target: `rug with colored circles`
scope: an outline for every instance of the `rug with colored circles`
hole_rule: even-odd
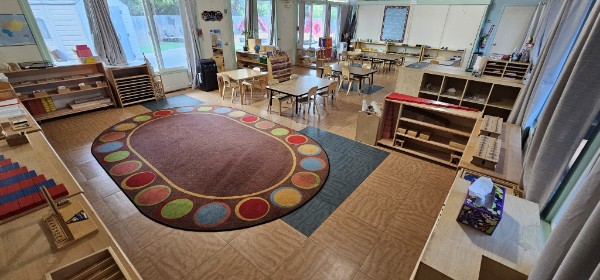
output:
[[[112,126],[98,136],[91,147],[93,155],[142,214],[158,222],[175,228],[197,231],[215,231],[239,229],[267,222],[282,217],[303,205],[317,194],[327,179],[329,172],[329,162],[327,154],[317,142],[303,134],[246,112],[227,107],[200,105],[159,110],[136,116]]]

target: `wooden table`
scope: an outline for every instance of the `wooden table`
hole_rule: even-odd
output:
[[[72,245],[61,250],[52,249],[50,237],[52,238],[41,218],[50,212],[48,207],[43,208],[0,226],[0,261],[0,274],[2,279],[44,279],[44,274],[75,261],[81,258],[110,246],[114,251],[129,275],[133,279],[142,279],[91,206],[82,193],[69,198],[73,202],[80,202],[84,210],[95,223],[98,228],[98,232],[78,241]]]
[[[537,204],[508,194],[505,198],[503,216],[492,236],[487,235],[472,228],[456,221],[459,211],[468,191],[469,182],[457,176],[445,202],[437,222],[432,231],[410,279],[449,279],[437,277],[440,273],[452,279],[478,279],[483,258],[490,259],[526,275],[529,274],[543,247],[542,234],[540,225],[539,208]]]
[[[331,84],[332,80],[309,76],[301,76],[297,79],[294,79],[266,87],[269,91],[269,106],[272,106],[272,92],[276,92],[288,95],[294,97],[295,101],[296,113],[300,112],[299,111],[298,104],[298,99],[303,96],[306,95],[311,88],[316,86],[320,90],[327,88]]]
[[[243,105],[244,96],[245,92],[244,91],[241,83],[245,80],[251,79],[264,76],[268,74],[267,72],[261,72],[246,68],[234,70],[218,73],[217,73],[219,89],[219,93],[223,98],[224,92],[223,82],[221,77],[224,73],[225,75],[229,76],[232,81],[237,81],[240,86],[241,91],[241,104]]]
[[[366,53],[366,54],[362,56],[368,58],[371,60],[372,64],[374,60],[381,60],[389,63],[388,70],[389,71],[391,71],[391,68],[392,62],[396,61],[400,58],[402,63],[404,62],[404,55],[395,54],[379,53]]]
[[[491,177],[498,180],[500,184],[506,185],[509,187],[518,188],[522,174],[522,167],[523,163],[521,145],[521,128],[516,125],[505,123],[503,124],[502,133],[499,138],[502,142],[500,158],[494,170],[475,165],[471,163],[476,147],[483,118],[479,118],[476,123],[465,149],[464,153],[458,167],[466,169],[485,176]]]
[[[369,90],[370,90],[374,80],[374,75],[377,71],[377,70],[362,68],[363,67],[349,66],[348,67],[350,74],[354,76],[359,78],[359,91],[363,90],[362,89],[362,82],[366,77],[370,76]],[[342,73],[342,67],[341,65],[336,63],[329,64],[329,65],[332,69],[332,71],[338,73]],[[322,78],[324,70],[324,67],[320,67],[317,69],[321,69],[321,73],[320,77]]]

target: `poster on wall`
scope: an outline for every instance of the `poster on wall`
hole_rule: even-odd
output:
[[[381,41],[399,42],[403,42],[404,38],[409,11],[410,8],[407,6],[385,6],[383,23],[382,26],[382,30],[380,38]]]
[[[0,14],[0,47],[9,46],[32,45],[36,44],[35,40],[27,22],[23,14]]]

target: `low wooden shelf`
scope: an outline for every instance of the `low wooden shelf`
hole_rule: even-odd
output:
[[[267,60],[268,80],[278,79],[280,82],[290,79],[289,78],[292,73],[291,63],[289,58],[286,53],[282,53],[268,58]]]
[[[530,63],[520,62],[515,62],[500,60],[487,60],[486,64],[482,73],[487,76],[497,77],[522,81],[525,77],[528,71],[529,71]]]
[[[17,71],[5,73],[14,89],[25,107],[29,110],[35,120],[39,121],[53,118],[115,105],[115,100],[112,89],[108,85],[106,71],[101,63],[84,64]],[[92,99],[94,98],[104,98],[103,106],[88,106],[84,109],[72,110],[68,106],[76,101]],[[64,86],[65,90],[58,90],[58,86]],[[35,92],[41,91],[43,95],[39,96]],[[80,87],[79,83],[84,83],[86,87]],[[92,101],[89,101],[91,105],[96,104]]]
[[[414,269],[410,279],[423,280],[455,279],[468,280],[482,279],[480,275],[492,271],[506,277],[509,273],[522,274],[526,278],[538,258],[543,246],[543,241],[539,213],[539,206],[535,203],[510,195],[505,197],[503,216],[493,234],[490,236],[456,221],[457,216],[466,196],[470,182],[462,179],[457,175],[424,248]]]
[[[480,116],[480,112],[466,111],[457,109],[445,108],[409,102],[388,100],[386,99],[384,104],[382,122],[378,136],[378,144],[394,149],[454,167],[458,166],[458,160],[462,156],[468,140],[476,121]],[[461,143],[460,145],[451,145],[452,142]]]
[[[115,90],[116,99],[118,106],[122,107],[147,101],[156,100],[156,96],[155,87],[151,71],[148,64],[142,64],[142,65],[123,67],[117,67],[109,68],[108,75],[112,86]]]

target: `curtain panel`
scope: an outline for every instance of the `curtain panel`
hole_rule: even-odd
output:
[[[198,26],[196,4],[196,0],[180,0],[179,3],[180,12],[184,31],[184,40],[186,52],[188,59],[188,65],[189,69],[188,74],[193,88],[197,87],[197,78],[196,63],[201,58],[200,53],[201,53],[198,35],[196,31]]]
[[[121,65],[127,63],[127,59],[111,20],[107,1],[103,0],[86,0],[84,3],[93,39],[95,49],[99,57],[108,65]]]

